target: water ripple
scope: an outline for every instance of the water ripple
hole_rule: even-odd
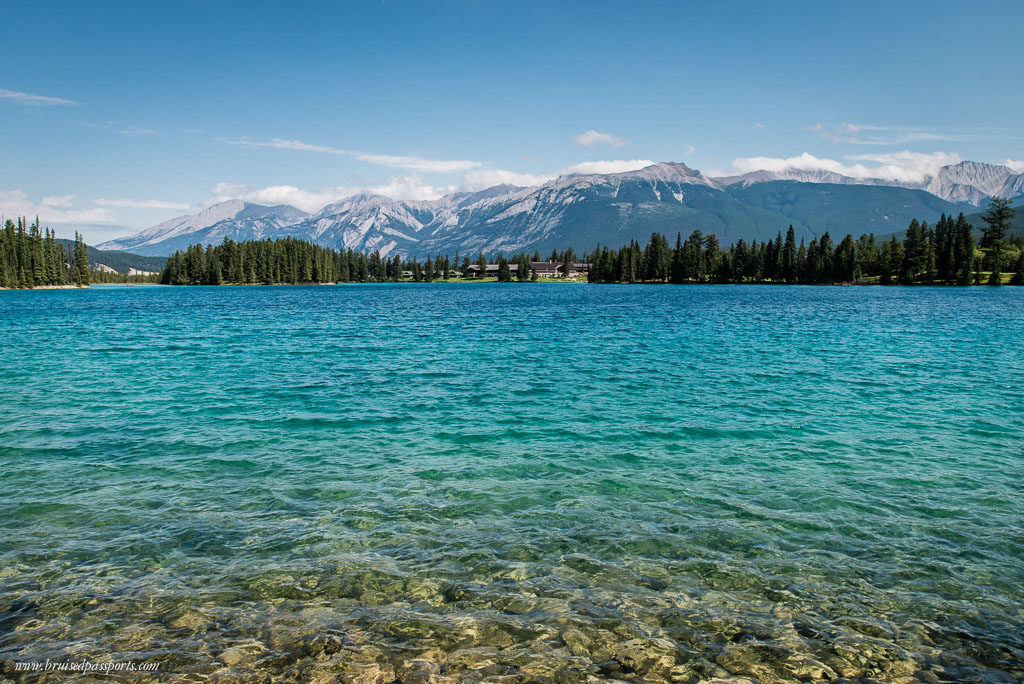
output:
[[[1010,288],[393,286],[95,289],[88,291],[0,292],[0,460],[0,661],[106,657],[159,661],[165,673],[245,679],[260,671],[282,680],[584,681],[589,677],[681,682],[736,677],[765,682],[842,678],[893,681],[1017,681],[1024,677],[1024,349],[1024,291]]]

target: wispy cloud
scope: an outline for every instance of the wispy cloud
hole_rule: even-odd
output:
[[[961,159],[957,153],[937,152],[928,154],[903,151],[893,153],[852,155],[844,158],[849,161],[862,162],[875,162],[871,165],[861,163],[847,164],[837,160],[816,157],[806,152],[798,156],[786,158],[762,157],[748,157],[733,159],[731,171],[708,170],[707,174],[711,176],[737,175],[757,171],[782,171],[791,169],[828,171],[859,179],[877,179],[907,182],[921,182],[933,175],[943,166],[959,163]]]
[[[132,137],[156,135],[158,132],[154,130],[133,126],[116,131],[122,135]]]
[[[46,96],[4,89],[0,89],[0,99],[8,99],[12,100],[17,104],[25,106],[65,106],[78,104],[77,102],[67,99],[56,97]]]
[[[237,140],[223,140],[228,144],[254,148],[272,148],[314,152],[351,157],[367,163],[432,173],[457,173],[484,166],[481,162],[466,160],[438,160],[406,155],[394,155],[371,153],[328,146],[311,144],[296,140],[276,139],[269,141],[255,141],[242,138]]]
[[[159,131],[135,125],[122,121],[117,121],[109,120],[103,123],[86,123],[83,124],[91,128],[108,130],[129,137],[137,137],[157,135]]]
[[[924,127],[885,126],[845,123],[837,125],[827,125],[819,123],[812,126],[806,126],[802,129],[811,132],[825,139],[835,143],[884,146],[889,145],[900,145],[940,141],[973,141],[993,139],[1005,136],[1013,131],[1002,131],[977,129],[972,131],[961,131]]]
[[[584,146],[591,146],[599,144],[605,144],[614,147],[622,147],[630,144],[630,140],[607,133],[601,133],[591,129],[580,134],[574,137],[574,141],[579,145]]]
[[[109,207],[139,209],[162,209],[185,210],[192,208],[191,204],[158,200],[111,199],[99,198],[93,200],[94,204],[105,207]]]
[[[1007,159],[1000,163],[1006,166],[1018,173],[1024,173],[1024,160],[1019,160]]]

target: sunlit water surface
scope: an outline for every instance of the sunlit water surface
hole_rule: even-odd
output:
[[[10,678],[14,661],[106,659],[158,662],[164,674],[301,681],[584,681],[591,676],[655,682],[741,677],[763,682],[860,677],[884,681],[1017,681],[1024,667],[1024,288],[634,287],[570,285],[383,285],[243,288],[94,288],[89,291],[0,292],[0,660]]]

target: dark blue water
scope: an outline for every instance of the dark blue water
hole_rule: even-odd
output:
[[[244,288],[94,288],[88,291],[0,292],[0,661],[113,659],[158,662],[165,674],[272,677],[287,681],[583,681],[592,676],[652,682],[742,677],[764,682],[863,677],[883,681],[1017,681],[1024,668],[1024,288],[667,287],[557,285],[384,285]]]

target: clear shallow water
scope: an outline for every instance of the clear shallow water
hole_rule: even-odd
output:
[[[1017,681],[1024,667],[1024,289],[387,285],[260,288],[96,288],[90,291],[0,292],[0,661],[86,658],[157,661],[165,673],[332,681],[584,680],[589,676],[651,681],[743,677],[764,682],[839,677],[900,681]]]

